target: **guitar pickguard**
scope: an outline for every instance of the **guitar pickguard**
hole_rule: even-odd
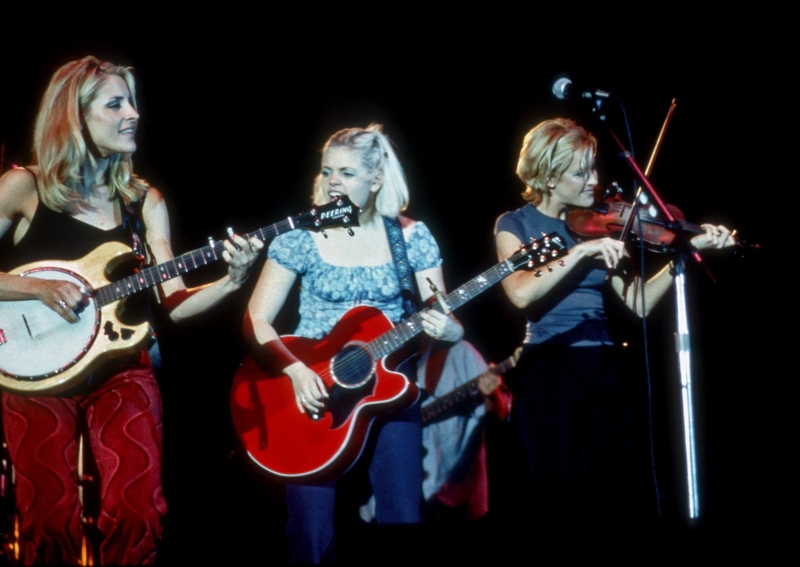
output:
[[[373,372],[368,378],[366,382],[357,388],[346,388],[336,385],[328,390],[329,398],[326,404],[326,412],[331,414],[332,418],[331,428],[335,429],[344,426],[352,415],[357,406],[366,398],[374,394],[375,376]]]

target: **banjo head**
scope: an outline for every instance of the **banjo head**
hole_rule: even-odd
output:
[[[100,328],[100,312],[93,297],[85,297],[75,311],[79,321],[71,324],[38,300],[6,301],[0,302],[0,372],[7,377],[24,382],[33,382],[51,377],[66,371],[80,361],[96,339]],[[48,267],[31,270],[19,275],[44,279],[68,281],[89,292],[93,288],[85,279],[71,271],[61,268]]]

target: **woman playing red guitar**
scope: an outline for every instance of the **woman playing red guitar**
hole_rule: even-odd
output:
[[[340,318],[355,305],[378,307],[391,320],[398,323],[403,315],[403,300],[384,219],[399,219],[409,262],[424,301],[431,295],[428,279],[442,291],[444,287],[438,247],[426,225],[399,215],[408,203],[408,190],[400,164],[387,138],[374,124],[366,129],[354,128],[336,132],[324,146],[321,167],[314,186],[314,202],[319,205],[345,194],[361,209],[360,224],[351,237],[345,229],[327,230],[327,235],[298,232],[274,239],[269,249],[269,255],[248,309],[256,340],[275,367],[291,378],[297,411],[313,415],[324,410],[328,394],[322,379],[282,345],[272,323],[299,275],[301,279],[300,322],[295,335],[318,339],[329,333]],[[421,429],[418,403],[403,411],[384,415],[373,427],[374,449],[361,456],[369,461],[369,479],[376,497],[377,522],[381,524],[421,523]],[[332,558],[334,538],[334,505],[337,489],[336,480],[320,485],[287,485],[287,499],[289,514],[287,532],[292,562],[315,563]],[[433,338],[450,342],[461,339],[463,332],[459,323],[453,318],[431,310],[423,315],[424,332]]]

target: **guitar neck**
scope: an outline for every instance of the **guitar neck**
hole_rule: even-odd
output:
[[[500,375],[515,367],[517,359],[514,354],[484,373],[454,389],[450,392],[438,398],[434,401],[426,405],[421,409],[423,425],[432,420],[453,407],[469,399],[475,398],[479,395],[478,380],[485,374],[492,374],[496,376]]]
[[[450,311],[456,309],[509,275],[514,271],[509,261],[505,260],[479,275],[446,296],[444,299]],[[369,343],[367,349],[375,359],[384,357],[394,352],[423,331],[421,315],[418,313],[399,323],[396,327],[380,336]],[[444,313],[442,306],[437,302],[430,308]]]
[[[538,240],[532,241],[530,245],[523,245],[518,253],[494,266],[455,290],[442,299],[446,307],[442,306],[442,301],[438,301],[430,308],[441,313],[453,311],[523,266],[530,268],[547,264],[555,259],[567,254],[566,244],[561,236],[555,233],[551,233]],[[421,315],[418,313],[399,323],[396,327],[373,340],[367,345],[367,349],[374,359],[382,358],[392,353],[423,331]]]
[[[215,241],[203,247],[181,255],[155,266],[142,269],[137,273],[100,287],[95,290],[95,300],[99,306],[103,306],[189,272],[195,269],[214,262],[221,258],[225,249],[222,241]],[[246,240],[255,237],[265,241],[283,233],[293,230],[296,226],[295,219],[291,217],[243,236]]]

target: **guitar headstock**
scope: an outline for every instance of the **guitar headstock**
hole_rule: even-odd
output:
[[[359,226],[359,214],[360,208],[352,202],[347,195],[342,195],[337,197],[329,203],[323,205],[315,206],[308,211],[294,218],[296,228],[300,228],[317,231],[322,230],[323,232],[326,228],[343,227],[350,228],[354,226]]]
[[[542,238],[536,239],[532,238],[530,244],[522,244],[519,251],[512,256],[507,260],[511,265],[513,270],[523,269],[535,269],[540,266],[547,265],[547,270],[553,271],[549,263],[568,254],[567,244],[562,236],[557,233],[553,232],[548,234],[543,234]],[[541,271],[536,270],[536,275],[541,275]]]

